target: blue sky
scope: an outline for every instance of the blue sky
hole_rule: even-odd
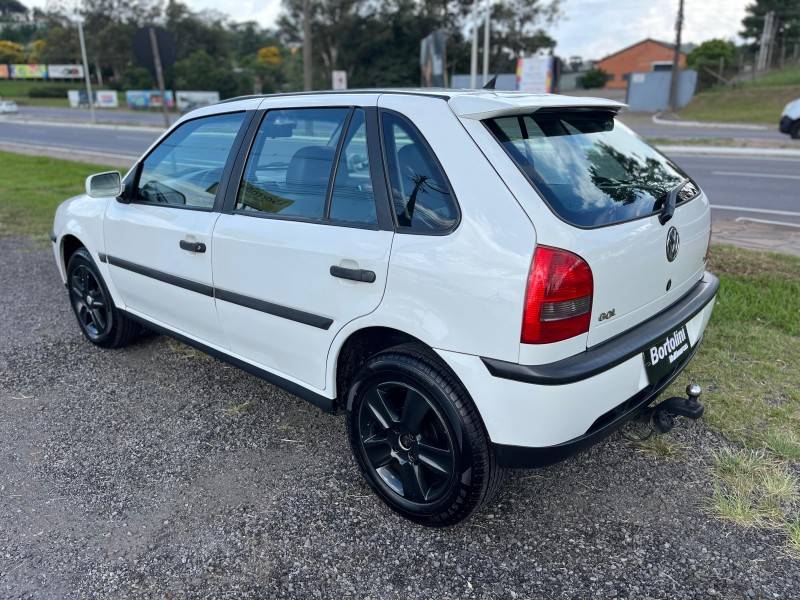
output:
[[[678,0],[564,0],[562,4],[563,18],[549,31],[558,43],[556,51],[560,56],[580,55],[585,58],[597,59],[646,37],[669,41],[673,39]],[[739,30],[745,7],[752,0],[685,0],[685,41],[698,43],[715,37],[734,38]],[[280,10],[281,0],[237,0],[228,4],[217,0],[184,0],[195,10],[212,9],[227,13],[233,20],[254,20],[266,26],[273,25]],[[47,0],[23,0],[25,4],[43,6]]]

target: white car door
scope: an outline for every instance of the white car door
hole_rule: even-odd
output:
[[[217,309],[232,351],[245,359],[290,380],[321,390],[325,387],[326,358],[334,336],[346,323],[377,308],[385,288],[393,231],[380,155],[374,96],[339,96],[271,99],[253,139],[237,192],[231,185],[226,206],[215,227],[213,238],[213,265]]]
[[[110,275],[128,310],[157,323],[182,332],[201,341],[224,347],[227,340],[220,330],[214,302],[211,257],[212,233],[225,190],[226,179],[248,121],[253,113],[240,110],[191,119],[180,125],[154,147],[131,173],[122,200],[109,203],[104,220],[105,254],[100,258],[109,264]]]

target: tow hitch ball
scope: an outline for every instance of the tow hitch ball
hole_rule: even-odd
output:
[[[675,416],[683,416],[695,420],[700,418],[704,412],[704,406],[697,400],[702,392],[701,386],[697,384],[689,384],[686,389],[687,397],[672,397],[662,402],[653,408],[652,417],[652,422],[654,429],[660,433],[667,433],[675,426]]]

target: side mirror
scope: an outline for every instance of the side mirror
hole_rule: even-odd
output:
[[[122,195],[122,185],[120,172],[115,171],[92,174],[86,178],[85,185],[86,194],[93,198],[116,197]]]

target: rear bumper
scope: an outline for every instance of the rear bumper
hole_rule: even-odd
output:
[[[487,358],[481,359],[491,374],[497,377],[541,385],[560,385],[576,382],[611,369],[643,351],[646,346],[678,325],[688,321],[705,308],[714,298],[719,287],[719,279],[707,271],[702,280],[677,302],[663,312],[622,334],[595,346],[583,352],[558,361],[542,365],[524,365]]]
[[[699,342],[693,346],[690,356],[682,365],[657,384],[648,386],[620,405],[600,416],[585,434],[563,443],[545,447],[530,447],[501,444],[493,444],[498,464],[508,468],[533,468],[545,466],[559,462],[597,443],[610,435],[635,416],[644,408],[652,403],[666,387],[676,379],[693,357],[699,346]]]
[[[437,350],[465,385],[479,410],[500,463],[509,467],[536,467],[556,462],[604,438],[652,402],[669,383],[678,376],[689,360],[663,376],[662,381],[650,382],[642,352],[655,341],[681,324],[686,325],[692,356],[699,346],[712,311],[720,281],[708,272],[701,281],[680,300],[660,314],[629,331],[575,356],[544,365],[520,365],[442,350]]]

